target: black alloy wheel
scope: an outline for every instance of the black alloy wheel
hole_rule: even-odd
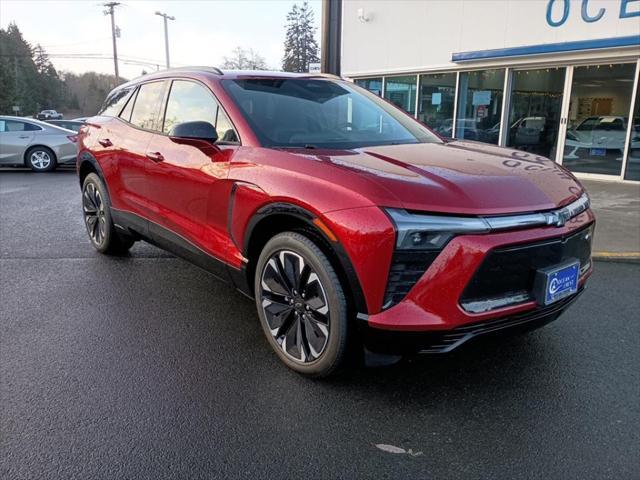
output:
[[[83,190],[83,208],[85,224],[92,243],[98,247],[102,245],[106,237],[106,231],[105,206],[101,194],[94,183],[88,181]]]
[[[83,215],[86,228],[93,247],[101,253],[119,255],[124,253],[129,250],[134,243],[134,239],[125,232],[121,234],[117,232],[112,220],[109,198],[107,191],[102,181],[98,175],[94,173],[90,173],[83,181],[82,192],[82,197]]]
[[[343,363],[347,340],[347,303],[339,280],[330,262],[318,246],[309,238],[297,232],[285,232],[274,237],[265,246],[258,262],[255,280],[256,303],[263,328],[271,346],[283,362],[298,372],[314,376],[327,376]]]
[[[263,270],[261,282],[262,288],[261,302],[271,334],[285,354],[297,362],[306,363],[316,360],[324,352],[329,336],[331,316],[325,292],[317,274],[309,264],[298,254],[289,250],[282,250],[272,254]]]

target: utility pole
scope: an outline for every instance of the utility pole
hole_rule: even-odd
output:
[[[18,86],[18,59],[17,55],[14,55],[14,93],[17,98]]]
[[[104,11],[104,15],[110,15],[111,17],[112,40],[113,44],[113,54],[116,86],[119,83],[119,74],[117,52],[117,48],[116,39],[117,33],[115,24],[114,13],[114,7],[115,7],[121,4],[118,2],[110,2],[102,5],[108,9]]]
[[[169,69],[170,67],[169,44],[168,39],[168,20],[175,20],[175,17],[169,15],[158,11],[154,13],[159,16],[163,17],[164,21],[165,48],[166,58],[166,68]]]
[[[340,69],[341,61],[340,54],[341,50],[342,14],[342,6],[343,0],[322,0],[322,25],[321,48],[321,72],[340,75]]]

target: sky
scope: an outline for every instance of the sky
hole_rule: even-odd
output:
[[[176,17],[176,21],[169,21],[169,38],[171,66],[176,67],[188,65],[219,65],[234,47],[252,48],[266,59],[267,64],[274,69],[280,69],[285,35],[286,15],[294,3],[302,4],[302,0],[177,0],[168,1],[147,0],[120,0],[121,5],[115,8],[116,25],[121,29],[121,36],[117,41],[121,77],[130,78],[138,76],[142,70],[153,71],[158,63],[164,69],[165,57],[163,19],[153,13],[159,11]],[[49,54],[56,69],[81,73],[87,71],[113,73],[113,59],[91,59],[63,58],[69,55],[99,55],[112,57],[110,17],[103,14],[102,0],[0,0],[0,27],[6,29],[10,22],[15,22],[30,45],[41,44]],[[314,9],[318,41],[320,40],[321,0],[310,0],[309,5]],[[154,65],[129,65],[126,59],[149,62]]]

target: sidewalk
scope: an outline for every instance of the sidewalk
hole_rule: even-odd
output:
[[[592,208],[595,212],[597,223],[593,249],[593,255],[596,260],[625,260],[640,261],[640,185],[601,181],[581,180],[590,195]]]

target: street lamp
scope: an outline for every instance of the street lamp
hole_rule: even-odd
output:
[[[170,68],[169,46],[168,39],[168,24],[167,20],[175,20],[175,16],[169,16],[168,14],[157,11],[154,13],[159,16],[163,17],[164,23],[165,44],[166,56],[166,69]]]

